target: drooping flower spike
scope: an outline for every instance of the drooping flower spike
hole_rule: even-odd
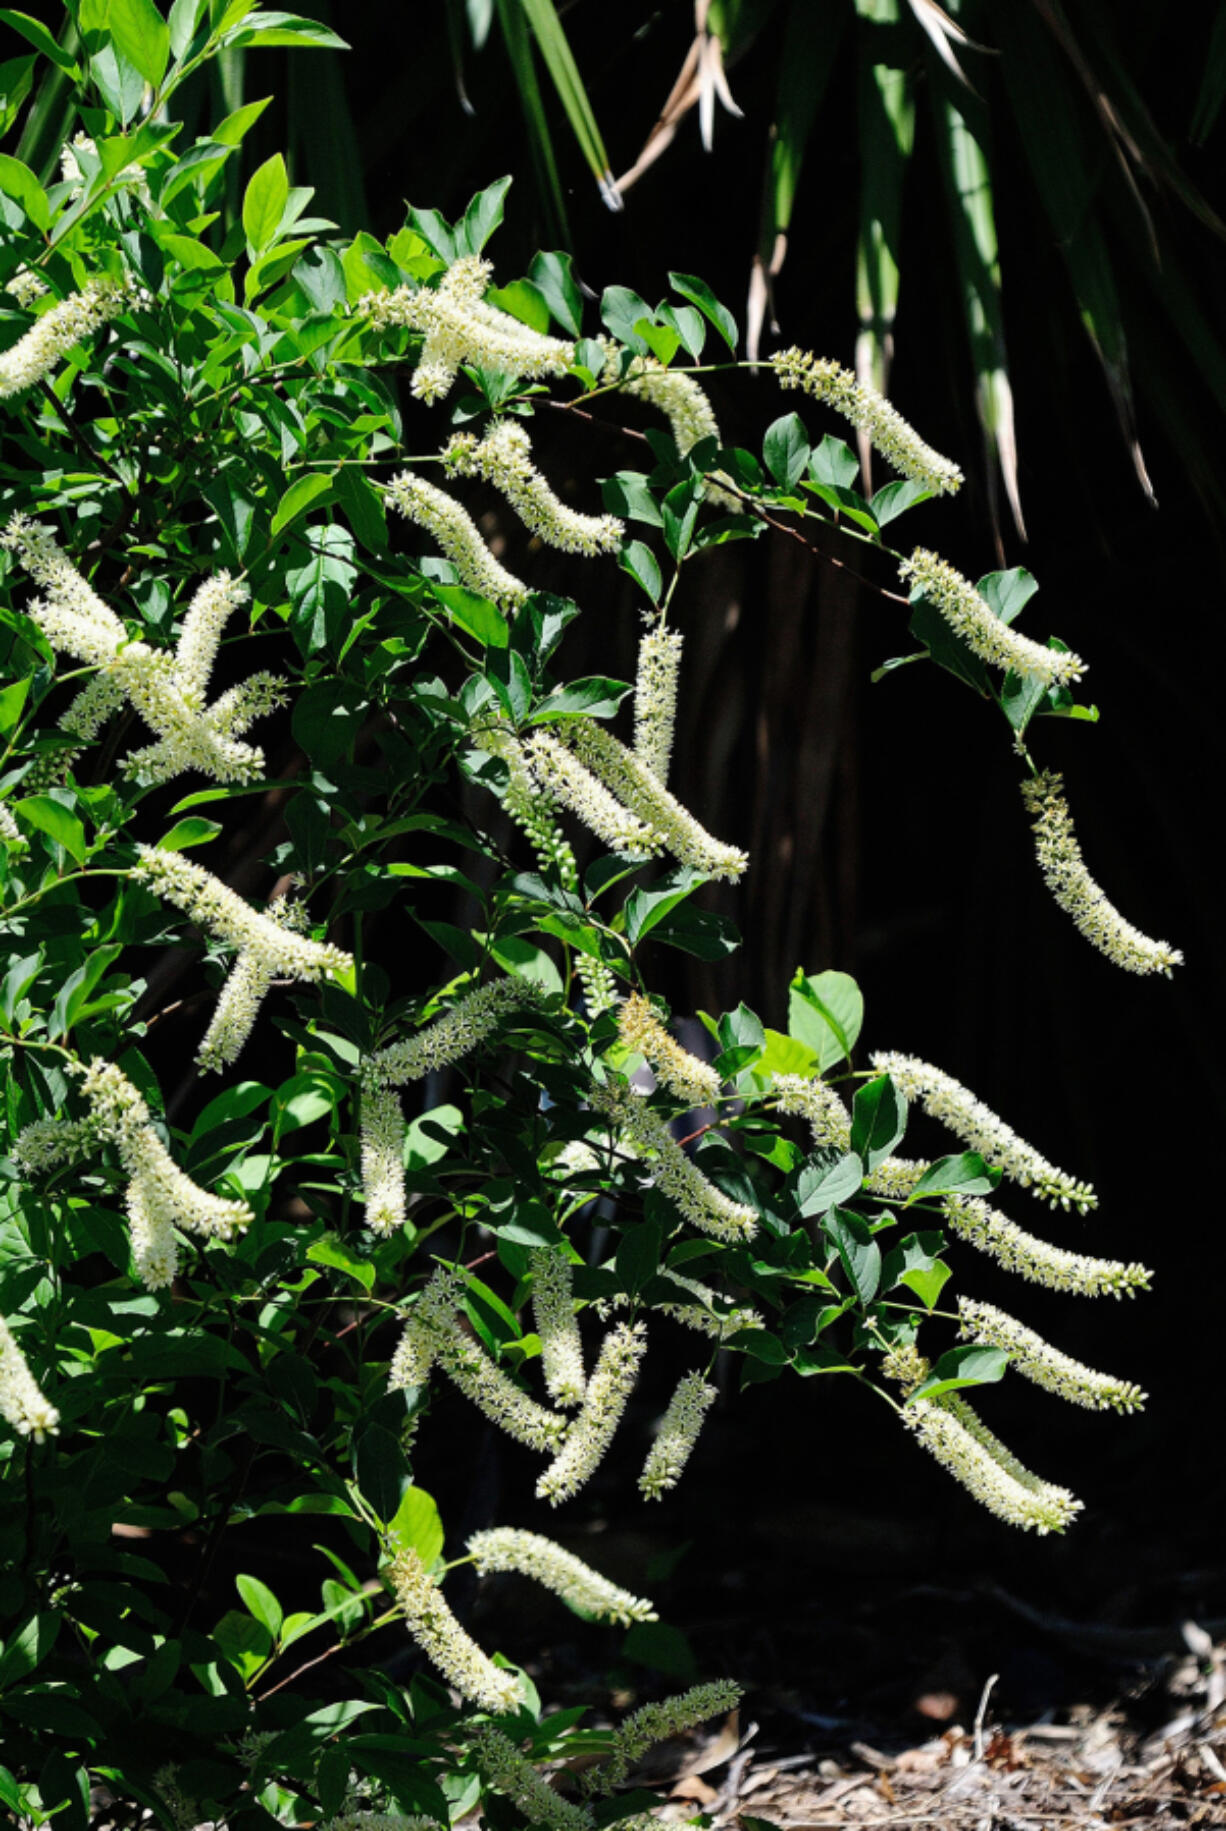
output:
[[[557,1792],[507,1736],[493,1724],[484,1723],[476,1730],[472,1745],[478,1769],[487,1786],[509,1799],[528,1823],[548,1831],[591,1831],[594,1821],[590,1812]]]
[[[550,796],[567,808],[612,851],[639,860],[657,855],[665,849],[664,835],[621,804],[600,779],[550,732],[536,731],[523,747],[534,775]]]
[[[959,1238],[996,1259],[1006,1269],[1040,1286],[1086,1296],[1109,1294],[1118,1298],[1148,1289],[1151,1273],[1142,1265],[1089,1256],[1061,1249],[1028,1233],[979,1198],[953,1195],[946,1197],[942,1206],[951,1231]]]
[[[715,1681],[695,1686],[672,1698],[643,1706],[626,1718],[614,1733],[610,1757],[594,1769],[585,1784],[589,1790],[606,1796],[624,1781],[634,1763],[655,1744],[680,1734],[715,1716],[736,1709],[743,1695],[741,1687],[729,1681]]]
[[[716,1070],[681,1047],[669,1033],[655,1013],[649,1000],[633,992],[619,1006],[617,1016],[619,1034],[624,1044],[644,1057],[655,1072],[658,1082],[679,1100],[691,1107],[711,1106],[719,1097],[722,1084]]]
[[[645,1499],[659,1499],[666,1492],[676,1487],[694,1449],[705,1415],[718,1396],[717,1389],[708,1383],[700,1372],[691,1372],[683,1377],[674,1392],[642,1471],[638,1485]]]
[[[60,1412],[44,1396],[32,1375],[24,1355],[6,1320],[0,1316],[0,1414],[18,1435],[30,1437],[35,1443],[41,1443],[49,1436],[58,1434]]]
[[[637,1379],[638,1368],[646,1348],[646,1328],[642,1322],[616,1324],[605,1337],[586,1390],[582,1408],[571,1424],[559,1453],[538,1480],[535,1493],[555,1506],[578,1493],[596,1470],[609,1447]]]
[[[533,1316],[541,1346],[541,1355],[546,1387],[555,1404],[569,1407],[582,1404],[586,1389],[586,1377],[581,1340],[575,1313],[571,1264],[561,1252],[550,1247],[530,1249],[529,1262],[533,1286]]]
[[[701,385],[685,371],[664,367],[652,356],[635,355],[622,384],[624,392],[648,402],[664,414],[668,421],[679,455],[683,457],[696,445],[708,437],[720,442],[720,429],[710,400]],[[741,498],[719,484],[717,472],[705,481],[705,493],[709,501],[735,514],[744,507]],[[604,338],[607,361],[618,358],[618,347]]]
[[[953,630],[980,659],[993,666],[1036,677],[1048,686],[1072,684],[1084,674],[1086,665],[1073,651],[1051,649],[1024,636],[996,615],[970,582],[937,554],[919,547],[899,566],[900,578],[921,590]]]
[[[568,739],[580,761],[605,785],[615,799],[661,838],[667,850],[681,863],[715,878],[737,880],[748,867],[748,854],[711,837],[663,784],[648,765],[597,722],[587,718],[576,719],[567,732]]]
[[[930,1453],[986,1508],[1007,1523],[1044,1535],[1065,1530],[1083,1506],[1065,1489],[1040,1481],[1011,1456],[958,1394],[945,1394],[933,1399],[916,1399],[904,1409],[903,1419]]]
[[[643,635],[639,648],[634,707],[635,725],[634,752],[662,785],[666,784],[672,752],[678,693],[678,679],[683,638],[678,631],[657,625]]]
[[[411,522],[429,532],[455,567],[463,585],[505,609],[517,607],[527,597],[529,588],[494,558],[468,512],[456,499],[418,475],[406,470],[392,479],[383,492],[389,505]]]
[[[361,1176],[365,1203],[365,1223],[371,1231],[381,1236],[388,1236],[405,1223],[406,1215],[406,1194],[404,1150],[407,1129],[400,1099],[394,1090],[372,1079],[363,1085],[361,1098],[360,1149]]]
[[[1122,969],[1144,975],[1159,973],[1171,978],[1174,967],[1183,963],[1183,953],[1163,941],[1151,939],[1124,918],[1087,871],[1064,794],[1062,775],[1048,771],[1022,784],[1023,799],[1032,818],[1037,857],[1046,882],[1057,904],[1069,915],[1090,944]]]
[[[519,1703],[519,1687],[512,1675],[499,1669],[460,1626],[415,1550],[399,1547],[386,1571],[390,1586],[405,1615],[405,1626],[422,1651],[449,1683],[468,1701],[493,1715],[513,1712]]]
[[[123,313],[136,301],[136,289],[129,283],[100,278],[48,308],[12,347],[0,354],[0,399],[9,399],[28,391],[50,376],[65,356],[88,336]],[[17,275],[8,287],[21,305],[28,306],[47,289],[35,274]]]
[[[959,1298],[960,1330],[961,1336],[1006,1352],[1017,1373],[1046,1390],[1086,1409],[1129,1412],[1143,1408],[1147,1396],[1136,1384],[1094,1370],[1049,1345],[1041,1336],[994,1306],[963,1297]]]
[[[706,1178],[673,1137],[666,1120],[641,1096],[630,1092],[624,1096],[603,1096],[594,1100],[628,1136],[636,1155],[644,1159],[658,1186],[692,1226],[714,1238],[740,1244],[753,1238],[757,1231],[757,1215],[747,1204],[736,1202]]]
[[[422,1078],[432,1071],[457,1063],[494,1034],[501,1022],[515,1010],[537,1003],[540,989],[525,979],[509,976],[466,991],[446,1011],[411,1037],[390,1045],[372,1056],[363,1071],[367,1084],[397,1087]]]
[[[448,393],[463,362],[533,378],[562,374],[574,363],[575,344],[542,335],[508,314],[483,301],[492,273],[490,264],[472,255],[454,261],[435,287],[404,285],[388,293],[367,295],[358,306],[377,330],[400,325],[424,334],[424,346],[410,386],[414,395],[428,403]]]
[[[532,462],[531,442],[525,429],[513,420],[497,421],[480,441],[470,433],[455,433],[442,455],[449,474],[482,477],[506,497],[526,527],[546,544],[563,551],[589,556],[616,551],[624,533],[624,524],[612,515],[588,516],[571,509],[558,498]]]
[[[629,1627],[636,1621],[653,1621],[659,1618],[650,1601],[634,1596],[543,1535],[514,1528],[496,1528],[474,1533],[466,1542],[481,1576],[494,1572],[515,1572],[536,1581],[585,1615]]]
[[[928,446],[889,402],[873,388],[857,381],[852,373],[833,361],[793,347],[769,358],[782,388],[798,388],[836,411],[867,438],[873,449],[901,474],[936,494],[956,492],[964,480],[960,467]]]
[[[80,1088],[90,1107],[90,1121],[97,1139],[114,1144],[129,1181],[125,1198],[130,1225],[134,1262],[142,1281],[153,1290],[171,1283],[179,1264],[175,1227],[201,1236],[227,1240],[254,1219],[246,1201],[219,1197],[202,1189],[177,1166],[155,1131],[147,1102],[118,1066],[96,1059],[84,1075]]]
[[[1097,1196],[1090,1185],[1077,1181],[1044,1158],[964,1086],[935,1065],[898,1052],[876,1051],[870,1056],[874,1067],[889,1076],[906,1100],[920,1102],[927,1112],[991,1165],[1000,1168],[1007,1179],[1032,1188],[1040,1198],[1066,1209],[1073,1207],[1083,1213],[1097,1206]]]

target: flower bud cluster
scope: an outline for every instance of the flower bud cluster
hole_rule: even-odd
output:
[[[635,722],[634,752],[662,785],[667,782],[673,744],[678,692],[678,679],[683,639],[679,632],[657,625],[644,634],[639,645],[634,708]]]
[[[713,1237],[737,1244],[753,1238],[757,1231],[757,1215],[750,1206],[735,1201],[708,1180],[673,1137],[667,1122],[640,1096],[632,1094],[614,1104],[613,1115],[624,1127],[638,1155],[648,1160],[657,1186],[695,1228]]]
[[[462,1697],[492,1715],[513,1712],[519,1704],[519,1685],[509,1673],[499,1670],[458,1623],[417,1553],[409,1548],[399,1548],[392,1559],[387,1574],[394,1595],[404,1612],[407,1629],[422,1651]]]
[[[527,1576],[558,1596],[582,1614],[629,1628],[636,1621],[653,1621],[659,1618],[650,1601],[634,1596],[543,1535],[514,1528],[497,1528],[475,1533],[466,1542],[481,1576],[494,1572],[514,1572]]]
[[[1040,1387],[1086,1409],[1129,1412],[1143,1408],[1147,1396],[1136,1384],[1096,1371],[1057,1350],[1031,1330],[995,1306],[959,1297],[960,1333],[964,1337],[1006,1352],[1017,1372]]]
[[[667,1315],[677,1322],[722,1344],[743,1329],[762,1328],[762,1318],[752,1305],[734,1304],[723,1310],[717,1309],[716,1304],[721,1301],[710,1288],[697,1279],[692,1279],[671,1267],[665,1272],[669,1282],[680,1286],[692,1295],[694,1302],[685,1304],[665,1302],[652,1306],[657,1312]]]
[[[546,1831],[590,1831],[594,1820],[586,1809],[560,1795],[515,1746],[511,1739],[493,1724],[482,1724],[473,1737],[473,1749],[478,1768],[486,1785],[510,1800],[530,1825],[544,1827]]]
[[[365,1083],[397,1087],[422,1078],[432,1071],[455,1064],[486,1041],[513,1010],[535,1003],[540,993],[533,982],[510,976],[475,988],[463,994],[452,1007],[412,1037],[385,1047],[370,1059],[364,1071]]]
[[[528,595],[528,587],[494,559],[468,512],[456,499],[418,475],[406,470],[392,479],[383,492],[390,507],[431,534],[456,569],[462,585],[505,609],[520,605]]]
[[[666,1492],[676,1487],[692,1453],[706,1413],[718,1396],[717,1389],[706,1381],[700,1372],[691,1372],[683,1377],[676,1388],[661,1422],[639,1480],[639,1488],[645,1499],[659,1499]]]
[[[9,807],[4,802],[0,802],[0,843],[15,850],[25,850],[28,843],[21,832]]]
[[[528,529],[549,546],[567,552],[590,556],[617,550],[624,533],[624,524],[613,515],[586,516],[568,507],[555,494],[532,462],[530,439],[524,427],[509,419],[497,421],[479,442],[473,433],[454,434],[442,455],[448,475],[480,476],[505,496]]]
[[[1025,637],[996,615],[972,584],[936,553],[917,547],[899,569],[901,579],[920,589],[954,631],[980,659],[993,666],[1036,677],[1048,686],[1067,685],[1081,678],[1087,665],[1074,652],[1049,648]]]
[[[1058,1248],[1027,1233],[980,1198],[952,1195],[944,1198],[944,1214],[953,1234],[997,1260],[1004,1268],[1040,1286],[1086,1296],[1109,1294],[1118,1298],[1148,1289],[1152,1274],[1137,1262],[1128,1263],[1084,1255]]]
[[[1088,872],[1063,791],[1063,777],[1055,772],[1045,772],[1022,785],[1023,799],[1032,818],[1037,857],[1045,880],[1057,904],[1068,913],[1083,936],[1106,957],[1125,970],[1144,975],[1158,973],[1171,977],[1174,967],[1183,963],[1183,952],[1144,934],[1121,915]]]
[[[59,1412],[43,1395],[30,1371],[24,1355],[4,1318],[0,1316],[0,1414],[19,1435],[31,1437],[35,1443],[42,1443],[47,1436],[58,1434]]]
[[[176,1165],[154,1129],[149,1109],[141,1094],[117,1066],[98,1059],[91,1064],[81,1083],[96,1136],[114,1145],[129,1180],[126,1196],[134,1260],[139,1275],[149,1288],[161,1288],[171,1283],[177,1269],[178,1249],[174,1228],[227,1241],[254,1219],[247,1202],[219,1197],[200,1188]]]
[[[561,1252],[549,1246],[530,1250],[529,1263],[533,1286],[533,1314],[540,1345],[546,1387],[555,1404],[569,1407],[582,1404],[586,1382],[582,1345],[575,1314],[571,1265]]]
[[[646,1348],[646,1328],[642,1322],[616,1324],[605,1337],[580,1410],[569,1427],[561,1450],[536,1483],[536,1495],[556,1505],[574,1496],[592,1476],[609,1447],[637,1378],[638,1368]]]
[[[5,289],[21,309],[30,309],[36,299],[45,295],[48,290],[47,284],[37,271],[23,265],[6,282]]]
[[[12,1160],[24,1177],[28,1178],[44,1174],[68,1161],[85,1156],[97,1141],[94,1129],[90,1122],[49,1116],[29,1122],[19,1134],[12,1152]]]
[[[927,445],[889,402],[874,389],[857,381],[852,373],[835,362],[794,347],[771,356],[770,363],[784,389],[798,388],[836,411],[867,438],[873,449],[901,474],[935,494],[956,492],[964,480],[959,467]]]
[[[471,729],[471,737],[479,749],[500,760],[508,770],[508,783],[501,800],[507,812],[529,839],[543,869],[556,871],[565,889],[576,890],[578,885],[578,870],[574,854],[557,825],[557,811],[548,794],[533,772],[522,744],[504,718],[487,719]]]
[[[749,865],[746,852],[713,839],[670,792],[646,764],[602,726],[585,717],[574,721],[567,735],[580,761],[591,770],[626,809],[660,837],[665,848],[681,863],[712,877],[736,880]]]
[[[1033,1189],[1040,1198],[1083,1213],[1097,1206],[1097,1197],[1090,1185],[1079,1182],[1049,1162],[961,1084],[936,1066],[898,1052],[876,1051],[871,1058],[874,1067],[889,1076],[906,1100],[921,1102],[925,1111],[1012,1181]]]
[[[436,287],[402,286],[388,293],[367,295],[358,306],[377,330],[401,325],[423,334],[425,342],[410,388],[415,396],[430,403],[448,392],[462,363],[470,362],[482,367],[533,378],[564,373],[574,362],[574,343],[541,335],[508,314],[483,302],[492,273],[490,264],[472,255],[453,262]]]
[[[90,281],[81,292],[72,294],[48,308],[12,347],[0,354],[0,399],[7,399],[28,391],[49,376],[68,352],[103,325],[122,314],[135,302],[136,292],[131,283],[102,279]],[[20,303],[29,304],[33,295],[27,282]]]
[[[608,1760],[593,1772],[587,1784],[591,1791],[607,1795],[625,1780],[633,1764],[655,1744],[686,1732],[712,1717],[737,1709],[743,1694],[741,1688],[730,1681],[715,1681],[695,1686],[670,1699],[645,1705],[625,1719],[614,1733],[612,1750]]]
[[[642,1055],[654,1071],[659,1083],[678,1100],[690,1107],[710,1106],[718,1099],[722,1083],[714,1068],[683,1049],[669,1034],[655,1013],[649,1000],[634,992],[619,1007],[617,1017],[619,1034],[626,1047]]]
[[[903,1420],[940,1464],[992,1513],[1009,1524],[1044,1535],[1066,1529],[1083,1505],[1065,1489],[1045,1482],[1023,1467],[983,1424],[971,1407],[956,1394],[944,1394],[930,1400],[914,1399],[903,1410]]]

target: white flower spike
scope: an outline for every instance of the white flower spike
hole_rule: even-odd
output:
[[[436,289],[425,286],[402,286],[388,293],[367,295],[358,306],[377,330],[401,325],[424,334],[424,347],[410,387],[415,396],[430,403],[448,392],[463,362],[533,378],[564,373],[574,362],[575,344],[541,335],[517,319],[483,301],[492,273],[490,264],[474,256],[465,256],[450,265]]]
[[[874,450],[901,474],[934,493],[955,493],[964,479],[959,467],[927,445],[890,403],[874,389],[857,381],[852,373],[835,362],[794,347],[774,355],[769,361],[784,389],[798,388],[839,413],[857,430],[865,434]]]
[[[0,1414],[18,1435],[29,1437],[36,1443],[42,1443],[49,1436],[58,1434],[59,1414],[58,1409],[47,1401],[30,1372],[26,1359],[4,1318],[0,1316]]]
[[[500,1671],[460,1626],[415,1550],[401,1547],[391,1561],[387,1574],[393,1593],[404,1612],[407,1629],[420,1648],[461,1696],[492,1715],[515,1711],[519,1701],[519,1685],[509,1673]]]
[[[589,556],[616,551],[624,532],[624,524],[613,515],[587,516],[575,511],[559,500],[532,462],[531,443],[524,428],[512,420],[497,421],[479,442],[474,434],[460,433],[453,436],[442,454],[448,474],[482,477],[506,497],[526,527],[546,544],[559,550]]]
[[[494,1572],[515,1572],[533,1579],[583,1614],[628,1628],[636,1621],[652,1621],[659,1619],[650,1601],[632,1595],[541,1534],[514,1528],[497,1528],[474,1533],[466,1542],[481,1576]]]
[[[529,588],[495,559],[466,510],[457,500],[415,473],[406,471],[393,478],[383,491],[389,504],[401,515],[431,534],[456,569],[462,585],[505,609],[517,607],[527,597]]]
[[[994,1306],[963,1297],[959,1299],[960,1333],[966,1338],[1004,1351],[1018,1373],[1045,1390],[1087,1409],[1129,1412],[1143,1408],[1147,1396],[1136,1384],[1093,1370],[1051,1346],[1039,1335]]]
[[[996,615],[972,584],[938,555],[918,546],[899,569],[901,579],[922,590],[951,628],[980,659],[993,666],[1036,677],[1047,685],[1067,685],[1081,678],[1087,665],[1072,651],[1051,649],[1024,636]]]
[[[639,1480],[640,1491],[646,1499],[661,1499],[664,1493],[676,1487],[692,1453],[707,1412],[718,1396],[717,1389],[708,1383],[700,1372],[690,1372],[679,1382],[663,1418]]]

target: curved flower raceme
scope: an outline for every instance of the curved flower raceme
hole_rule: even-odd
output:
[[[587,1387],[582,1408],[572,1422],[559,1453],[536,1483],[536,1494],[556,1506],[583,1488],[603,1459],[624,1412],[630,1394],[636,1382],[639,1364],[646,1349],[646,1328],[642,1322],[616,1324],[606,1336]]]
[[[919,547],[899,566],[900,578],[921,590],[953,630],[980,659],[993,666],[1036,677],[1047,685],[1067,685],[1081,678],[1087,665],[1073,651],[1049,648],[1020,634],[995,614],[971,583],[937,554]]]
[[[659,1619],[650,1601],[634,1596],[543,1535],[514,1528],[496,1528],[475,1533],[466,1542],[480,1576],[493,1572],[514,1572],[527,1576],[553,1592],[583,1614],[629,1628],[634,1621],[652,1621]]]
[[[472,1741],[477,1765],[486,1784],[510,1800],[530,1825],[544,1827],[546,1831],[590,1831],[594,1821],[589,1811],[559,1794],[506,1735],[494,1725],[480,1725]]]
[[[399,1086],[422,1078],[433,1070],[452,1065],[474,1051],[496,1031],[502,1021],[515,1010],[537,1003],[540,989],[527,980],[510,976],[477,987],[461,995],[453,1006],[413,1036],[382,1049],[369,1060],[364,1071],[364,1080],[373,1085]]]
[[[866,437],[874,450],[901,474],[934,493],[953,493],[964,481],[960,467],[928,446],[890,403],[874,389],[857,381],[854,375],[839,364],[793,347],[769,358],[782,388],[798,388],[837,412]]]
[[[136,301],[136,289],[128,282],[99,278],[47,309],[12,347],[0,354],[0,399],[12,398],[33,388],[50,375],[70,350],[105,324],[119,316]],[[33,274],[23,283],[19,303],[27,306],[38,294],[30,284],[38,279]]]
[[[667,782],[672,751],[678,693],[678,679],[683,638],[679,632],[657,625],[643,635],[639,648],[634,707],[635,725],[634,752],[640,760],[663,785]]]
[[[1151,1273],[1137,1262],[1127,1263],[1065,1251],[1029,1234],[978,1197],[947,1196],[942,1206],[951,1231],[959,1238],[996,1259],[1006,1269],[1037,1285],[1086,1296],[1109,1294],[1118,1298],[1148,1289]]]
[[[392,1559],[387,1572],[389,1584],[405,1615],[406,1628],[426,1656],[465,1699],[493,1715],[515,1711],[519,1701],[519,1685],[509,1673],[500,1671],[460,1626],[415,1550],[400,1548]]]
[[[1147,1395],[1135,1384],[1089,1368],[1051,1346],[1036,1333],[994,1306],[959,1297],[960,1333],[965,1337],[1007,1353],[1018,1374],[1069,1402],[1093,1410],[1114,1409],[1125,1413],[1143,1408]]]
[[[201,1189],[175,1163],[155,1131],[145,1099],[117,1066],[97,1059],[86,1072],[80,1087],[90,1106],[90,1119],[97,1137],[114,1145],[129,1180],[126,1196],[135,1262],[140,1276],[151,1289],[169,1285],[177,1269],[178,1253],[174,1227],[203,1236],[227,1240],[252,1221],[252,1212],[245,1201],[222,1198]]]
[[[932,1399],[913,1399],[903,1410],[903,1420],[935,1458],[985,1507],[1005,1522],[1041,1535],[1065,1530],[1083,1505],[1064,1488],[1043,1481],[1025,1468],[985,1426],[971,1407],[956,1394],[944,1394]]]
[[[559,550],[589,556],[615,551],[624,533],[624,524],[613,515],[587,516],[564,505],[532,463],[531,440],[523,427],[512,420],[499,420],[480,440],[468,432],[454,435],[442,454],[448,473],[482,477],[506,497],[526,527],[542,541]]]
[[[601,781],[622,806],[660,837],[667,850],[681,863],[712,877],[734,880],[744,874],[749,862],[746,852],[716,840],[708,834],[643,761],[602,726],[587,718],[580,718],[572,724],[567,736],[579,760]]]
[[[715,1681],[695,1686],[673,1698],[643,1706],[626,1718],[614,1733],[610,1757],[593,1771],[587,1785],[591,1791],[606,1795],[623,1782],[634,1763],[655,1744],[680,1734],[717,1715],[736,1709],[743,1694],[740,1687],[729,1681]]]
[[[366,1225],[374,1233],[385,1237],[403,1225],[406,1218],[406,1196],[404,1151],[407,1128],[399,1097],[393,1089],[372,1080],[363,1086],[361,1101],[360,1154]]]
[[[48,1436],[58,1434],[60,1412],[44,1396],[32,1375],[24,1355],[6,1320],[0,1316],[0,1414],[18,1435],[30,1437],[36,1443],[42,1443]]]
[[[642,1096],[632,1094],[608,1103],[609,1115],[625,1129],[638,1155],[645,1159],[658,1187],[694,1227],[713,1237],[735,1243],[751,1240],[757,1232],[757,1214],[748,1205],[734,1201],[707,1179],[674,1138],[667,1123]]]
[[[129,640],[124,623],[84,580],[47,529],[14,515],[3,537],[46,595],[27,606],[27,612],[53,646],[101,672],[77,697],[63,719],[63,729],[84,742],[90,742],[125,697],[157,736],[156,742],[129,754],[122,763],[125,773],[147,784],[161,784],[190,769],[225,783],[246,783],[263,774],[264,758],[261,750],[238,740],[254,721],[285,702],[285,682],[264,672],[227,691],[210,707],[204,699],[225,620],[247,599],[247,589],[224,572],[203,584],[188,607],[177,651],[155,650],[142,640]]]
[[[502,792],[502,805],[528,838],[543,869],[556,871],[565,889],[576,890],[579,880],[577,862],[557,823],[557,809],[531,767],[523,744],[505,719],[490,715],[472,727],[470,733],[475,746],[505,764],[508,774],[507,786]]]
[[[692,1453],[707,1412],[718,1396],[717,1389],[708,1383],[700,1372],[690,1372],[680,1380],[659,1426],[658,1433],[646,1460],[638,1485],[645,1499],[659,1499],[666,1492],[676,1487]]]
[[[392,479],[383,492],[391,508],[431,534],[455,568],[463,585],[503,608],[514,608],[523,602],[530,589],[497,561],[486,545],[470,515],[457,500],[415,473],[404,471]]]
[[[567,1406],[581,1405],[585,1394],[586,1380],[582,1347],[574,1306],[572,1268],[561,1252],[551,1247],[530,1249],[529,1262],[533,1285],[533,1315],[541,1347],[541,1356],[547,1390],[556,1404]]]
[[[665,850],[665,835],[624,807],[602,781],[549,732],[537,731],[523,746],[533,772],[550,796],[571,810],[611,851],[635,858],[649,858]]]
[[[1144,975],[1158,973],[1171,977],[1174,967],[1183,963],[1183,953],[1164,942],[1147,937],[1121,915],[1087,871],[1064,794],[1061,774],[1046,772],[1022,784],[1023,799],[1032,818],[1037,857],[1045,879],[1058,905],[1069,914],[1082,935],[1107,958],[1125,970]]]
[[[424,346],[410,386],[414,395],[428,403],[448,393],[462,362],[533,378],[564,373],[574,362],[575,344],[542,335],[508,314],[484,302],[484,295],[493,273],[490,264],[472,255],[453,262],[434,289],[427,286],[402,286],[390,292],[365,296],[358,307],[377,330],[401,326],[424,334]]]
[[[709,1106],[718,1100],[722,1084],[715,1069],[691,1054],[673,1039],[655,1013],[649,1000],[634,992],[622,1002],[617,1011],[618,1030],[623,1044],[644,1057],[655,1072],[658,1082],[678,1099],[691,1107]]]
[[[131,874],[219,940],[239,950],[197,1058],[203,1067],[219,1069],[233,1062],[250,1034],[264,996],[275,978],[282,977],[313,983],[352,971],[352,956],[331,944],[317,942],[295,931],[293,910],[275,904],[263,915],[203,867],[165,848],[137,845],[138,861]]]
[[[653,405],[667,417],[679,455],[683,457],[706,437],[721,441],[720,429],[711,402],[701,385],[685,371],[663,367],[654,356],[635,355],[622,384],[624,391]],[[705,481],[705,493],[712,503],[735,513],[743,507],[741,498],[719,484],[719,472]],[[607,361],[619,357],[618,346],[603,338]]]
[[[1082,1213],[1097,1206],[1095,1190],[1054,1166],[954,1078],[933,1065],[897,1052],[875,1051],[871,1058],[874,1067],[890,1076],[899,1092],[907,1099],[921,1102],[925,1111],[1007,1177],[1025,1187],[1032,1187],[1039,1197],[1067,1209],[1073,1207]]]

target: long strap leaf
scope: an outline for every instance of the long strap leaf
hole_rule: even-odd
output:
[[[909,77],[907,43],[899,34],[899,0],[855,0],[862,24],[859,42],[858,125],[861,176],[856,264],[856,293],[859,328],[856,347],[857,379],[886,394],[893,348],[893,330],[900,289],[899,251],[904,181],[914,141],[915,106]],[[858,441],[866,490],[871,488],[871,446],[863,433]]]
[[[539,191],[547,214],[551,217],[554,236],[566,247],[573,246],[564,193],[559,174],[548,117],[539,85],[531,40],[519,0],[496,0],[497,13],[525,120],[528,139]]]
[[[597,121],[567,38],[552,0],[518,0],[529,23],[584,158],[597,181],[603,200],[610,209],[620,210],[623,206],[615,184]]]

